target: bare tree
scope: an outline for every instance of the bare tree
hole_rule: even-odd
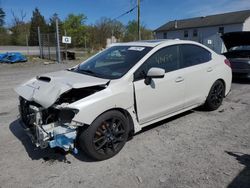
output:
[[[13,12],[15,11],[11,10],[11,13],[13,17],[13,26],[21,25],[25,23],[24,20],[27,14],[26,15],[26,11],[25,13],[21,8],[20,12],[20,16],[18,16]]]

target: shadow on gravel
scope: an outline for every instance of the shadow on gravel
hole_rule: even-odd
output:
[[[25,148],[28,155],[32,160],[38,160],[42,159],[45,162],[51,163],[56,162],[63,162],[68,164],[72,163],[68,160],[67,161],[66,155],[69,153],[59,148],[52,149],[50,148],[42,149],[35,147],[35,146],[31,141],[31,140],[27,134],[26,134],[21,125],[19,119],[18,119],[14,121],[9,125],[9,127],[10,131],[19,139]],[[73,156],[81,161],[90,162],[92,161],[81,152],[79,152],[79,154]]]
[[[245,167],[233,180],[228,186],[228,188],[249,188],[250,186],[250,155],[237,152],[233,152],[225,151],[228,155],[232,156],[241,164],[245,165]]]
[[[237,78],[233,78],[232,82],[234,83],[241,84],[250,84],[250,79],[244,78],[239,78],[235,77]]]

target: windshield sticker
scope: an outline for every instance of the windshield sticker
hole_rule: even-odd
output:
[[[131,47],[127,50],[141,51],[142,51],[146,48],[144,47]]]

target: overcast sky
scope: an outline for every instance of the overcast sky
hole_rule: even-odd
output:
[[[63,19],[70,13],[83,13],[88,17],[87,24],[95,23],[99,18],[104,17],[114,18],[136,6],[137,0],[0,0],[0,5],[6,13],[6,25],[10,26],[12,22],[12,18],[11,9],[16,15],[20,15],[20,10],[26,11],[26,20],[29,20],[35,7],[38,7],[47,20],[54,13],[58,13],[60,18]],[[168,21],[178,19],[188,18],[198,16],[203,16],[220,13],[234,11],[250,9],[250,0],[141,0],[141,19],[144,24],[151,29],[155,29]],[[130,20],[136,19],[137,13],[138,12],[134,11],[133,12],[120,18],[119,21],[126,23]]]

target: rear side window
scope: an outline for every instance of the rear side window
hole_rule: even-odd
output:
[[[182,45],[180,45],[181,59],[181,63],[180,61],[181,67],[182,68],[183,68],[200,64],[205,63],[211,60],[211,53],[207,50],[201,47],[196,45],[184,44]]]
[[[174,45],[176,46],[172,46],[166,47],[161,49],[156,52],[146,60],[142,66],[135,72],[134,79],[137,80],[145,78],[146,75],[149,69],[153,67],[160,68],[164,69],[166,72],[170,72],[178,69],[179,65],[178,60],[179,59],[178,54],[178,46]]]

